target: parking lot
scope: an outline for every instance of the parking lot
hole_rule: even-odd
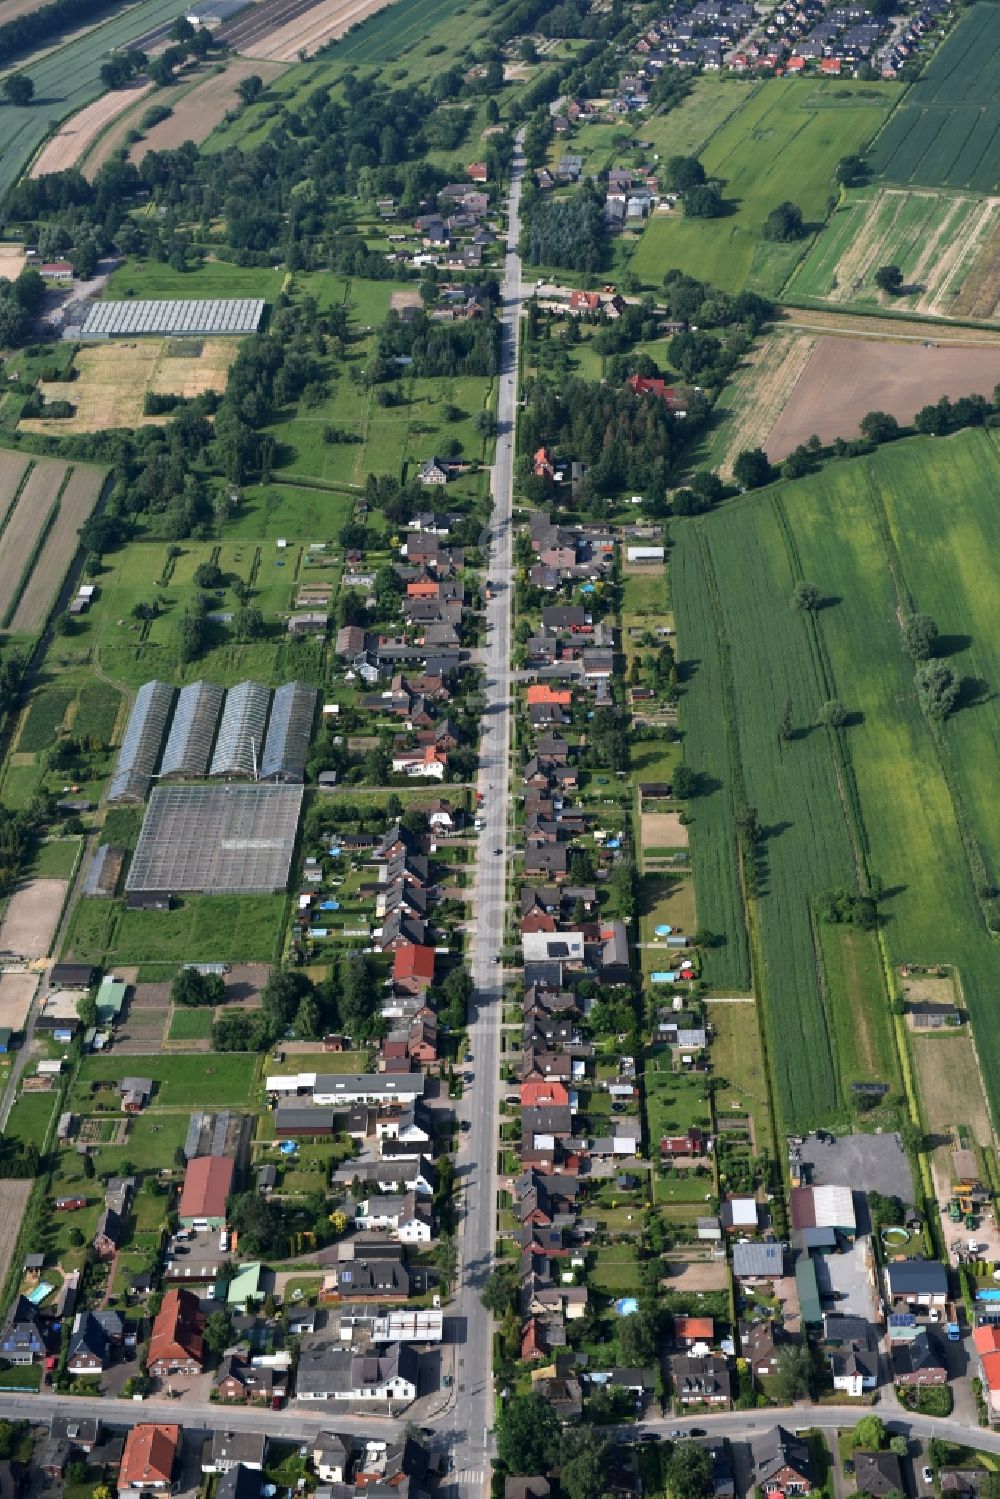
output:
[[[878,1192],[886,1196],[897,1196],[906,1204],[913,1203],[913,1183],[907,1159],[896,1134],[856,1134],[835,1138],[825,1134],[822,1141],[814,1135],[806,1136],[801,1149],[802,1160],[810,1167],[809,1185],[846,1185],[856,1192]]]
[[[835,1298],[836,1306],[828,1306],[826,1310],[835,1310],[838,1314],[862,1317],[871,1322],[875,1315],[873,1282],[869,1271],[870,1239],[863,1235],[848,1251],[842,1253],[813,1256],[821,1299]]]

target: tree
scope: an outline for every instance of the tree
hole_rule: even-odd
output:
[[[245,105],[250,105],[262,94],[264,86],[263,81],[260,75],[250,74],[239,82],[237,86],[237,92]]]
[[[510,1473],[517,1475],[546,1473],[553,1464],[559,1451],[560,1423],[550,1403],[539,1394],[514,1395],[501,1406],[496,1420],[496,1443],[498,1456]]]
[[[496,418],[490,410],[483,408],[475,413],[473,420],[473,426],[478,435],[485,439],[491,438],[496,434],[497,426]]]
[[[204,974],[193,968],[182,968],[174,978],[171,988],[171,999],[174,1004],[186,1007],[214,1006],[222,1003],[225,996],[225,982],[220,974]]]
[[[679,764],[674,771],[672,779],[672,791],[674,796],[681,800],[688,800],[697,794],[697,773],[685,764]]]
[[[836,729],[842,728],[845,724],[847,719],[847,712],[842,702],[838,699],[830,699],[823,703],[818,710],[818,722],[823,726]]]
[[[793,603],[795,607],[806,612],[814,612],[819,609],[820,599],[820,592],[818,587],[813,583],[805,581],[799,581],[793,591]]]
[[[724,203],[718,188],[708,183],[690,187],[681,195],[685,216],[702,219],[710,219],[720,217],[724,211]]]
[[[519,1288],[519,1279],[516,1265],[509,1261],[503,1261],[494,1268],[487,1280],[480,1295],[480,1299],[483,1305],[494,1317],[502,1318],[512,1306],[516,1308]]]
[[[780,1349],[777,1355],[775,1372],[772,1378],[772,1394],[779,1405],[786,1406],[808,1395],[809,1391],[811,1369],[808,1349],[800,1343],[791,1343]]]
[[[875,283],[878,289],[890,295],[896,295],[899,291],[903,284],[903,273],[897,264],[887,264],[877,268],[874,278]]]
[[[900,434],[899,422],[891,414],[880,411],[869,411],[861,420],[859,425],[862,435],[869,441],[876,444],[880,444],[895,440]]]
[[[778,737],[783,743],[791,740],[793,731],[792,718],[792,700],[786,697],[778,724]]]
[[[638,1311],[629,1316],[619,1318],[617,1328],[618,1358],[620,1366],[636,1368],[653,1364],[657,1357],[659,1338],[658,1326],[654,1317],[643,1311]]]
[[[743,450],[738,454],[733,466],[734,478],[742,490],[751,490],[767,484],[773,479],[774,473],[766,454],[760,447],[753,449]]]
[[[876,1414],[871,1414],[861,1419],[853,1429],[852,1438],[854,1448],[866,1451],[877,1451],[882,1450],[886,1443],[888,1434],[884,1421]]]
[[[193,580],[198,589],[215,589],[221,584],[223,576],[221,569],[217,563],[212,561],[207,561],[200,564],[194,571]]]
[[[805,231],[801,209],[789,201],[784,201],[772,210],[765,221],[762,232],[764,238],[770,241],[783,243],[792,242],[801,238]]]
[[[712,1468],[712,1459],[708,1449],[695,1440],[677,1442],[665,1466],[666,1486],[674,1499],[705,1499],[713,1493]]]
[[[262,612],[258,607],[251,605],[246,605],[235,611],[232,620],[232,626],[235,639],[239,644],[245,644],[259,638],[264,632],[264,620]]]
[[[190,662],[198,656],[205,642],[206,628],[204,618],[195,612],[185,611],[179,621],[177,630],[178,652],[181,663]]]
[[[329,1221],[334,1234],[338,1236],[342,1235],[346,1232],[348,1225],[348,1218],[346,1213],[340,1209],[336,1209],[329,1214]]]
[[[944,720],[954,708],[959,694],[959,683],[956,673],[946,662],[932,659],[918,662],[915,674],[915,681],[918,700],[922,709],[928,716],[938,720]]]
[[[210,1352],[219,1355],[229,1346],[232,1339],[232,1328],[228,1314],[224,1311],[220,1310],[210,1314],[206,1320],[204,1330],[204,1342]]]
[[[930,614],[916,612],[905,616],[902,625],[902,631],[904,647],[908,655],[915,661],[928,660],[933,654],[938,635],[938,626]]]
[[[672,192],[683,193],[692,188],[706,183],[706,174],[703,166],[696,156],[674,155],[669,157],[665,165],[665,185]]]
[[[862,158],[856,154],[847,154],[838,161],[835,171],[836,180],[844,186],[853,186],[864,173],[864,164]]]
[[[8,76],[3,83],[3,92],[8,101],[13,105],[22,107],[29,105],[34,95],[34,83],[30,77],[22,73],[15,73]]]
[[[563,1432],[559,1453],[559,1475],[560,1489],[571,1499],[600,1499],[606,1488],[605,1475],[609,1446],[607,1439],[591,1427],[569,1428]]]
[[[895,1455],[901,1459],[905,1458],[908,1454],[909,1446],[907,1438],[900,1434],[890,1436],[889,1445],[889,1450]]]

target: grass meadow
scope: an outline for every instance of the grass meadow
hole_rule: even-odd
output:
[[[785,199],[796,202],[814,232],[827,217],[836,163],[844,155],[862,149],[876,134],[896,93],[894,85],[839,83],[828,88],[809,80],[784,79],[766,81],[708,142],[700,157],[709,175],[721,181],[730,212],[716,220],[685,219],[680,208],[652,217],[632,258],[630,267],[648,286],[659,287],[666,269],[675,267],[732,293],[748,286],[774,296],[778,293],[805,249],[805,240],[788,245],[769,244],[760,233],[770,211]]]
[[[79,961],[106,961],[110,965],[204,961],[272,962],[276,959],[285,910],[284,894],[245,896],[187,894],[168,912],[125,910],[119,902],[81,902],[74,913],[66,945],[66,953]]]
[[[989,813],[1000,739],[1000,710],[988,685],[1000,678],[995,640],[1000,588],[989,570],[986,536],[997,456],[991,436],[980,430],[942,441],[914,439],[737,503],[720,515],[677,528],[674,585],[682,656],[691,664],[682,709],[687,762],[703,776],[704,793],[692,803],[692,849],[702,927],[725,934],[722,946],[706,954],[706,977],[713,983],[741,983],[748,977],[736,867],[735,811],[753,805],[763,829],[759,893],[751,908],[756,984],[761,995],[782,1123],[795,1127],[843,1114],[849,1081],[893,1072],[876,952],[862,941],[824,930],[817,943],[810,901],[833,885],[853,885],[859,865],[883,881],[882,931],[892,962],[956,963],[974,1024],[990,1023],[996,954],[975,889],[981,868],[991,880],[1000,864],[1000,842]],[[915,701],[912,664],[901,651],[897,611],[913,606],[936,615],[943,649],[962,680],[960,704],[937,741]],[[802,577],[817,582],[825,602],[813,621],[789,605],[794,582]],[[848,725],[839,737],[817,726],[818,707],[836,695],[849,711]],[[988,1093],[1000,1100],[1000,1066],[988,1048],[981,1048]],[[776,724],[787,700],[792,708],[793,738],[782,743]]]

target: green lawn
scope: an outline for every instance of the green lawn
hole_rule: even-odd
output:
[[[27,1092],[21,1094],[13,1106],[4,1133],[5,1137],[32,1141],[41,1148],[47,1130],[51,1121],[57,1096],[56,1092]]]
[[[66,838],[55,838],[36,844],[31,858],[25,873],[32,878],[68,878],[72,875],[80,849],[81,841],[77,836]]]
[[[109,279],[106,295],[108,299],[133,297],[149,299],[263,298],[272,304],[282,287],[285,272],[253,267],[241,267],[226,261],[207,261],[186,271],[174,270],[170,265],[144,256],[140,260],[128,257]]]
[[[195,1059],[179,1055],[130,1056],[94,1055],[84,1058],[72,1096],[74,1107],[86,1110],[91,1083],[117,1083],[125,1073],[152,1078],[156,1084],[153,1109],[133,1120],[131,1138],[145,1125],[147,1133],[150,1121],[157,1123],[157,1109],[174,1106],[231,1107],[248,1104],[254,1093],[258,1062],[256,1057],[241,1053],[208,1053]]]
[[[588,1270],[587,1281],[592,1288],[613,1295],[633,1293],[638,1294],[640,1287],[636,1249],[629,1245],[617,1245],[597,1250],[594,1266]]]
[[[85,902],[76,907],[65,951],[80,960],[118,964],[140,964],[146,962],[218,961],[275,961],[287,897],[282,895],[208,896],[194,894],[179,898],[171,912],[127,911],[119,902]]]
[[[694,79],[690,93],[680,104],[665,112],[643,121],[641,134],[644,140],[650,140],[662,163],[672,155],[699,155],[707,143],[729,118],[746,103],[760,85],[753,81],[705,74]]]
[[[652,217],[630,265],[649,287],[659,287],[665,271],[672,266],[731,292],[748,286],[776,296],[806,247],[806,240],[787,245],[764,242],[760,232],[769,212],[786,199],[800,206],[806,223],[814,230],[826,219],[836,163],[844,155],[861,149],[876,133],[899,89],[894,85],[841,83],[829,89],[805,79],[773,79],[765,82],[710,140],[700,156],[709,175],[721,181],[730,212],[719,220],[685,220],[681,207]]]
[[[996,627],[1000,590],[990,567],[989,531],[997,455],[989,434],[979,431],[940,441],[914,439],[732,505],[711,519],[677,529],[674,583],[683,654],[698,663],[682,702],[686,757],[709,779],[711,791],[693,801],[692,847],[701,925],[725,935],[725,944],[705,955],[709,982],[747,984],[747,951],[736,873],[735,810],[754,806],[765,833],[759,852],[756,910],[763,962],[758,972],[782,1122],[797,1126],[843,1116],[849,1102],[844,1083],[872,1067],[894,1076],[875,953],[859,942],[851,953],[822,942],[828,994],[820,988],[810,900],[832,887],[854,884],[857,859],[884,883],[883,930],[893,962],[957,963],[974,1024],[982,1035],[991,1022],[995,956],[976,891],[1000,858],[1000,839],[991,813],[1000,739],[1000,706],[979,684],[1000,680]],[[946,724],[938,746],[915,701],[912,665],[901,650],[896,611],[911,606],[934,613],[942,633],[942,650],[963,683],[960,709]],[[796,578],[815,580],[830,603],[811,619],[788,605]],[[853,715],[839,738],[816,726],[819,705],[836,695]],[[987,1088],[994,1105],[1000,1095],[1000,1064],[989,1047],[980,1047]],[[795,734],[782,744],[775,726],[790,699]]]
[[[172,1014],[168,1034],[168,1041],[190,1041],[207,1039],[211,1037],[213,1021],[213,1013],[210,1008],[200,1009],[191,1009],[175,1008]]]

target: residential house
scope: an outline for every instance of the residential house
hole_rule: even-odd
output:
[[[0,1334],[0,1356],[13,1365],[20,1366],[31,1364],[45,1356],[46,1344],[42,1333],[38,1310],[22,1295],[18,1295],[10,1306]]]
[[[205,1360],[204,1332],[205,1318],[196,1295],[182,1288],[174,1288],[165,1293],[150,1334],[146,1372],[162,1377],[199,1374],[203,1368]]]
[[[699,1345],[710,1346],[714,1340],[714,1319],[710,1316],[676,1315],[674,1319],[674,1341],[678,1348],[690,1350]]]
[[[735,1279],[749,1282],[770,1281],[781,1278],[783,1271],[783,1256],[780,1244],[773,1241],[737,1243],[733,1251],[733,1274]]]
[[[124,1235],[124,1226],[121,1216],[111,1208],[105,1208],[98,1220],[93,1240],[93,1246],[99,1258],[110,1259],[118,1251]]]
[[[944,1385],[948,1378],[947,1369],[941,1356],[930,1341],[926,1328],[920,1327],[915,1337],[906,1342],[893,1343],[890,1350],[893,1383],[899,1385],[922,1387]],[[994,1370],[991,1364],[990,1373],[1000,1376],[1000,1369]],[[987,1359],[994,1357],[1000,1365],[1000,1355],[987,1355]],[[995,1382],[1000,1394],[1000,1377]],[[996,1408],[1000,1412],[1000,1397]]]
[[[727,1359],[718,1355],[695,1355],[681,1354],[672,1358],[671,1363],[675,1399],[683,1406],[698,1406],[705,1405],[728,1409],[731,1401],[731,1382]]]
[[[813,1481],[808,1447],[803,1440],[779,1425],[751,1440],[752,1481],[767,1496],[809,1495],[812,1491]]]
[[[892,1260],[886,1267],[884,1274],[887,1299],[891,1302],[901,1302],[914,1306],[943,1308],[947,1300],[948,1280],[946,1268],[939,1262],[919,1259]]]
[[[845,1347],[831,1350],[828,1355],[834,1389],[853,1398],[859,1398],[878,1387],[878,1356],[875,1351],[860,1343],[853,1343]]]
[[[118,1478],[118,1488],[120,1496],[135,1492],[170,1492],[177,1468],[181,1442],[181,1428],[178,1424],[158,1423],[139,1423],[131,1428],[126,1438]]]
[[[885,1499],[894,1494],[902,1494],[906,1492],[898,1456],[890,1451],[867,1451],[855,1449],[853,1456],[855,1483],[858,1493],[870,1495],[874,1499]]]
[[[777,1347],[780,1329],[771,1320],[761,1320],[741,1327],[740,1339],[742,1355],[749,1365],[756,1379],[765,1378],[776,1372],[778,1367]]]
[[[202,1471],[206,1473],[225,1473],[239,1465],[258,1472],[263,1471],[268,1442],[267,1436],[264,1432],[222,1430],[214,1430],[208,1452],[202,1459]]]
[[[213,1387],[220,1402],[250,1404],[269,1404],[275,1394],[283,1392],[285,1387],[285,1376],[283,1372],[267,1365],[256,1365],[234,1353],[224,1358],[213,1381]]]
[[[96,1314],[85,1310],[75,1317],[67,1353],[66,1369],[73,1375],[89,1375],[101,1373],[108,1363],[110,1346],[108,1335],[102,1322]]]

